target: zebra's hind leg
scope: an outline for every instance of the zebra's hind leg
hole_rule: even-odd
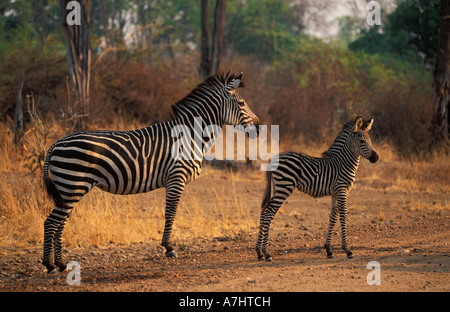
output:
[[[275,190],[274,195],[269,201],[265,209],[262,211],[260,219],[260,230],[257,242],[256,249],[258,256],[258,260],[263,260],[262,255],[266,261],[270,262],[273,260],[267,248],[269,236],[270,225],[274,217],[284,202],[290,195],[294,188],[294,184],[289,184],[287,185],[275,186]]]
[[[63,259],[61,238],[64,227],[65,222],[70,213],[73,208],[63,208],[55,207],[44,223],[44,240],[43,261],[43,265],[46,266],[48,273],[56,271],[57,267],[62,271],[66,269],[66,266]]]
[[[262,226],[264,218],[264,210],[265,210],[264,208],[261,212],[260,221],[260,226],[259,233],[258,235],[256,244],[255,249],[257,253],[258,259],[260,261],[264,260],[264,254],[263,254],[261,249],[263,234],[264,230],[263,232]]]
[[[265,209],[264,214],[261,218],[260,232],[262,232],[262,246],[261,251],[258,251],[258,258],[259,260],[263,260],[262,255],[264,255],[264,259],[269,262],[273,260],[269,252],[268,251],[268,244],[270,225],[275,215],[279,209],[281,205],[282,204],[276,205],[270,203],[272,202],[269,202],[268,207]]]
[[[351,259],[354,257],[353,253],[349,250],[347,246],[346,233],[346,228],[347,212],[346,205],[344,205],[342,210],[340,209],[339,213],[340,215],[341,231],[342,247],[343,251],[347,254],[347,258],[350,259]]]
[[[325,249],[327,254],[327,258],[332,259],[333,259],[333,255],[331,247],[331,238],[333,229],[337,219],[336,199],[333,195],[332,199],[331,210],[329,221],[329,225],[324,246]]]
[[[65,271],[67,267],[62,250],[62,243],[61,239],[65,224],[66,220],[63,221],[58,227],[55,233],[54,239],[55,249],[55,263],[57,267],[58,267],[60,271]]]
[[[44,221],[44,242],[43,255],[42,264],[47,268],[47,272],[50,273],[54,272],[56,270],[56,266],[54,264],[54,237],[57,226],[54,220],[53,221],[50,216]]]

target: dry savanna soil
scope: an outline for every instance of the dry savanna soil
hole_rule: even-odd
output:
[[[296,191],[290,197],[276,216],[272,224],[270,235],[270,246],[273,262],[258,261],[254,247],[258,229],[260,199],[265,188],[264,179],[254,179],[254,174],[247,178],[244,173],[235,183],[236,189],[245,194],[254,224],[250,230],[238,231],[234,235],[193,237],[177,240],[175,248],[179,258],[166,258],[157,240],[140,243],[124,244],[108,244],[80,247],[65,247],[67,261],[75,261],[80,265],[73,270],[48,275],[41,263],[42,245],[30,245],[22,248],[0,247],[0,291],[5,292],[111,292],[307,292],[311,291],[338,292],[342,291],[371,292],[446,292],[450,290],[449,217],[449,193],[402,190],[369,178],[357,179],[354,189],[350,192],[347,235],[349,244],[356,257],[349,260],[340,248],[340,231],[338,225],[333,237],[334,259],[327,259],[323,246],[327,227],[331,199],[327,197],[315,199]],[[217,178],[214,174],[208,174],[188,185],[198,196],[198,201],[207,201],[211,198],[210,185],[227,187],[229,180]],[[378,268],[367,264],[373,261],[379,264]],[[76,272],[79,276],[79,285],[75,284]],[[376,166],[365,170],[376,170]],[[69,238],[63,236],[63,242]]]

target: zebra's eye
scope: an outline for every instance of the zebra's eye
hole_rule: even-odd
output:
[[[365,140],[362,140],[362,139],[358,141],[362,144],[366,143],[365,142]]]
[[[238,105],[241,106],[245,106],[245,102],[243,101],[238,101]]]

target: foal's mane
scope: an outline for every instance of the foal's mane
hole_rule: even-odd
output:
[[[331,157],[341,150],[351,133],[354,129],[355,125],[355,121],[348,121],[343,127],[340,132],[335,139],[333,143],[329,148],[328,150],[322,153],[322,157]]]

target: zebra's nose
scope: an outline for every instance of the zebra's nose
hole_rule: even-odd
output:
[[[372,163],[374,163],[378,161],[379,157],[379,156],[374,150],[369,158],[369,161]]]
[[[259,130],[260,122],[259,118],[255,116],[255,119],[254,117],[253,123],[256,129],[257,136],[259,136],[260,128]]]

